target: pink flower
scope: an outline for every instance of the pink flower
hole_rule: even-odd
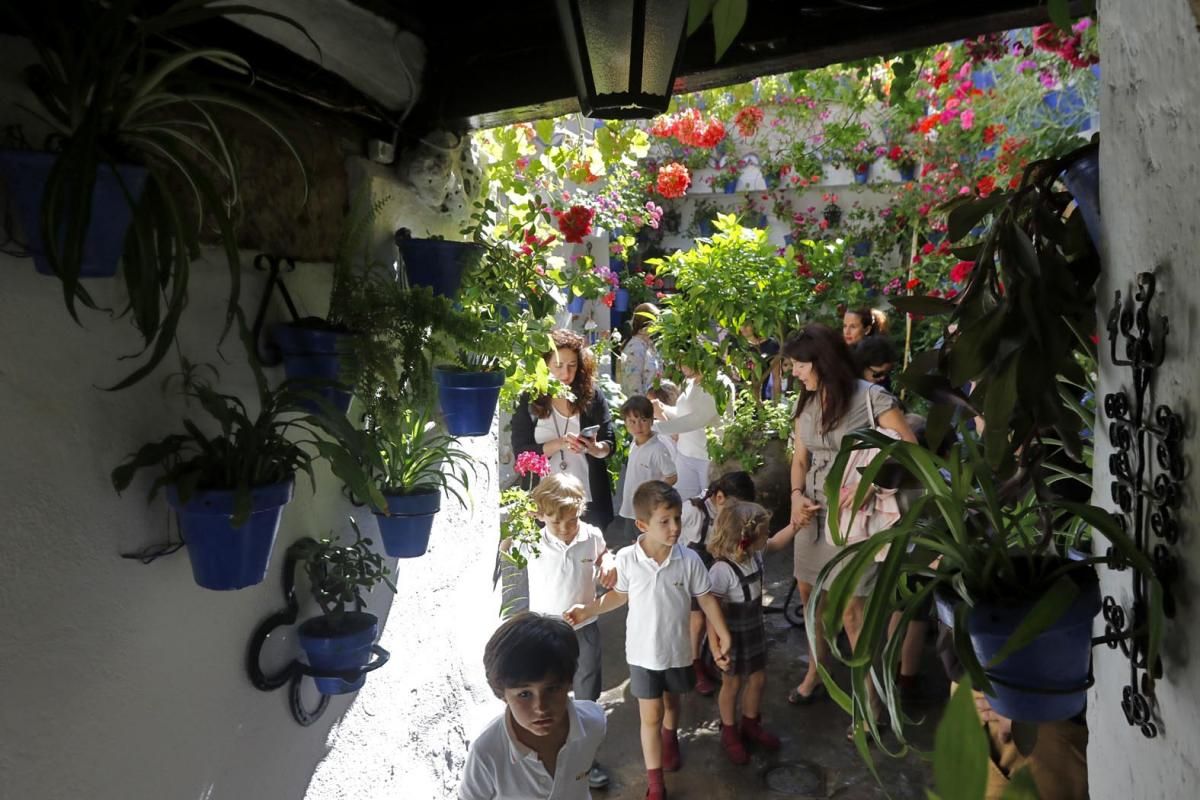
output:
[[[530,474],[535,474],[539,476],[544,477],[548,475],[550,471],[548,459],[543,455],[530,450],[519,454],[516,459],[515,470],[518,475],[524,476]]]
[[[960,116],[960,122],[962,130],[969,130],[972,128],[974,119],[974,112],[970,109],[965,109]]]

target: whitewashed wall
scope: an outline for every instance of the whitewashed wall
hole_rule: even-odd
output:
[[[1101,192],[1107,251],[1101,294],[1101,325],[1117,289],[1127,296],[1135,273],[1152,269],[1158,274],[1159,292],[1155,310],[1170,316],[1167,361],[1152,390],[1153,403],[1168,403],[1186,416],[1188,436],[1182,452],[1194,467],[1200,456],[1200,441],[1195,437],[1200,374],[1196,369],[1197,310],[1200,306],[1200,272],[1196,260],[1200,247],[1200,158],[1200,85],[1196,78],[1200,57],[1200,37],[1187,0],[1101,0],[1100,9],[1103,68],[1100,109],[1105,132],[1101,146]],[[1089,697],[1090,746],[1088,755],[1091,795],[1096,800],[1195,797],[1200,775],[1200,668],[1197,664],[1197,579],[1195,565],[1200,562],[1200,507],[1192,478],[1180,517],[1186,532],[1178,551],[1184,563],[1179,616],[1167,631],[1164,660],[1165,675],[1158,688],[1161,736],[1149,741],[1127,724],[1119,706],[1121,688],[1128,677],[1128,666],[1116,652],[1096,649],[1096,685]],[[1110,444],[1098,423],[1096,487],[1098,501],[1108,502]],[[1129,372],[1102,362],[1100,393],[1132,386]],[[1105,574],[1103,588],[1129,603],[1129,575]],[[1109,347],[1105,334],[1101,350]]]
[[[394,653],[392,663],[372,675],[362,693],[334,700],[324,719],[307,730],[291,721],[284,691],[267,694],[253,689],[242,667],[248,638],[260,621],[283,606],[279,589],[284,549],[297,538],[349,530],[340,489],[322,465],[316,494],[301,480],[285,513],[269,574],[260,586],[234,592],[209,592],[194,585],[184,551],[147,566],[119,556],[164,538],[168,515],[163,498],[146,505],[147,473],[121,498],[110,488],[109,471],[140,445],[178,430],[183,406],[158,388],[163,375],[177,368],[170,363],[132,389],[110,394],[96,388],[125,374],[117,356],[137,351],[137,340],[129,323],[92,312],[80,328],[67,317],[57,280],[35,274],[30,260],[0,257],[0,526],[3,542],[0,570],[0,796],[33,800],[161,798],[206,800],[443,797],[449,794],[487,695],[479,657],[498,616],[490,579],[497,533],[495,432],[469,444],[483,463],[472,509],[460,510],[445,502],[427,556],[395,565],[398,598],[376,592],[371,609],[387,619],[381,642]],[[189,305],[178,340],[187,357],[219,365],[223,389],[252,399],[254,386],[236,338],[215,350],[227,284],[219,253],[210,253],[193,268]],[[381,244],[400,223],[453,235],[459,220],[436,216],[412,203],[406,190],[385,178],[383,169],[356,166],[351,173],[397,201],[379,224]],[[306,264],[287,280],[303,313],[325,313],[330,266]],[[242,305],[251,315],[264,286],[263,274],[245,270]],[[295,642],[284,636],[268,648],[267,669],[295,656]],[[119,303],[118,280],[89,283],[101,303]],[[276,297],[269,319],[282,320],[285,311]]]

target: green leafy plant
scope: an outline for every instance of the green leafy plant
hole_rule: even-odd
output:
[[[271,390],[259,370],[255,370],[259,407],[255,415],[239,397],[217,391],[201,373],[200,369],[185,362],[185,371],[179,378],[182,395],[198,404],[217,426],[217,434],[206,433],[197,422],[185,417],[183,421],[184,433],[172,434],[159,441],[145,445],[112,472],[111,479],[118,494],[128,487],[139,469],[158,467],[160,472],[151,485],[148,499],[152,500],[163,486],[174,485],[184,502],[199,490],[231,490],[235,493],[233,525],[241,526],[250,514],[252,489],[281,482],[302,471],[308,475],[315,489],[314,451],[323,451],[332,445],[319,434],[326,430],[323,418],[304,413],[304,403],[324,403],[310,390],[288,381]]]
[[[769,441],[786,440],[791,429],[791,408],[789,402],[759,401],[748,392],[739,393],[732,419],[727,419],[718,431],[709,428],[708,439],[708,453],[711,460],[718,465],[736,461],[742,470],[752,473],[764,464],[764,454]]]
[[[954,205],[950,213],[951,238],[958,239],[989,214],[993,221],[982,241],[958,250],[976,263],[967,286],[955,303],[934,296],[893,299],[902,311],[950,315],[942,349],[916,360],[901,381],[931,403],[925,436],[933,446],[947,440],[955,413],[984,417],[983,439],[964,431],[954,439],[945,458],[869,429],[848,436],[826,482],[826,495],[837,498],[851,451],[877,447],[880,452],[865,469],[850,507],[858,509],[884,468],[897,471],[885,484],[918,486],[923,492],[892,528],[845,547],[818,579],[818,589],[828,592],[825,608],[807,610],[811,631],[820,612],[827,639],[834,642],[859,580],[878,562],[875,587],[866,603],[862,632],[852,654],[836,653],[851,669],[849,691],[838,690],[828,673],[823,675],[835,698],[856,719],[859,748],[866,755],[866,732],[878,739],[877,723],[868,710],[868,681],[878,686],[897,733],[903,738],[894,677],[905,627],[923,600],[936,592],[956,604],[955,637],[959,660],[977,688],[989,693],[991,685],[968,640],[967,613],[981,602],[1033,606],[993,662],[1023,647],[1055,622],[1079,593],[1082,576],[1099,564],[1124,563],[1145,574],[1151,588],[1137,634],[1147,636],[1148,663],[1157,661],[1163,629],[1163,594],[1153,566],[1109,513],[1094,506],[1066,499],[1057,492],[1047,460],[1061,449],[1077,462],[1083,458],[1082,425],[1091,424],[1085,405],[1063,385],[1087,386],[1098,262],[1077,214],[1066,215],[1069,198],[1054,185],[1072,156],[1031,163],[1018,190]],[[1111,556],[1070,559],[1063,533],[1090,529],[1111,544]],[[842,540],[838,509],[830,504],[828,525],[836,540]],[[888,635],[888,621],[894,610],[903,614],[897,635]],[[913,592],[908,578],[917,578],[923,587]],[[970,393],[956,388],[971,383]]]
[[[149,177],[124,244],[124,272],[129,317],[141,335],[146,360],[111,389],[125,388],[147,376],[168,353],[187,302],[190,264],[199,256],[200,237],[206,220],[216,226],[229,269],[230,289],[222,340],[232,327],[239,296],[241,263],[234,228],[241,174],[222,115],[231,112],[243,114],[271,131],[305,174],[297,149],[264,110],[270,101],[253,87],[253,68],[243,57],[222,48],[180,49],[172,39],[179,29],[237,14],[267,17],[308,33],[286,16],[238,4],[217,5],[216,0],[190,0],[160,8],[142,0],[77,3],[50,0],[30,12],[24,4],[6,4],[4,13],[37,50],[39,60],[24,76],[40,107],[27,110],[55,131],[50,140],[58,155],[46,186],[41,210],[42,236],[48,259],[61,282],[67,310],[78,321],[77,304],[99,307],[80,281],[84,243],[92,213],[93,187],[97,174],[129,161],[149,168]],[[209,76],[205,69],[236,75],[241,81]]]
[[[290,552],[296,559],[304,564],[310,593],[324,614],[328,630],[339,630],[348,609],[360,611],[366,606],[364,595],[380,584],[387,586],[392,592],[397,591],[384,558],[371,549],[372,540],[363,538],[357,522],[350,516],[349,521],[356,537],[352,544],[339,544],[340,537],[326,537],[319,540],[305,539],[293,545]]]
[[[528,562],[527,553],[535,557],[539,555],[539,545],[541,541],[542,530],[537,520],[537,507],[525,489],[520,487],[515,487],[502,491],[499,504],[503,510],[500,527],[501,540],[507,542],[508,547],[502,548],[501,554],[504,559],[518,569],[524,569]]]
[[[474,459],[459,446],[456,438],[438,429],[425,407],[415,404],[392,417],[366,418],[364,428],[356,430],[343,420],[339,424],[339,440],[320,443],[317,448],[330,460],[336,474],[345,481],[354,496],[370,504],[381,513],[387,510],[386,495],[407,495],[443,491],[452,495],[464,506],[468,504],[462,493],[469,493],[471,475],[475,474]]]

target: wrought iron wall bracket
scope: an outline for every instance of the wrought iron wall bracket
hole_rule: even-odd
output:
[[[1172,549],[1179,539],[1180,523],[1176,513],[1181,504],[1186,468],[1180,446],[1185,431],[1182,417],[1166,405],[1150,406],[1148,394],[1156,371],[1163,364],[1169,324],[1165,315],[1152,316],[1150,307],[1157,287],[1153,273],[1139,273],[1130,303],[1124,302],[1118,290],[1106,324],[1113,365],[1130,369],[1133,387],[1106,394],[1103,405],[1113,450],[1109,460],[1111,498],[1119,510],[1113,515],[1137,547],[1150,561],[1163,591],[1164,614],[1169,618],[1176,614],[1171,585],[1178,573],[1178,561]],[[1153,680],[1162,675],[1161,661],[1148,663],[1148,613],[1151,581],[1140,571],[1132,570],[1132,605],[1127,609],[1112,595],[1103,598],[1104,635],[1093,641],[1121,650],[1129,662],[1129,679],[1122,691],[1121,706],[1128,722],[1149,738],[1157,737],[1159,728]],[[1111,546],[1107,553],[1112,570],[1124,571],[1130,566]]]
[[[268,254],[258,254],[253,261],[255,269],[268,272],[268,279],[258,306],[252,327],[252,334],[255,347],[255,354],[262,366],[276,366],[282,362],[282,354],[276,345],[268,339],[264,341],[262,334],[269,302],[273,291],[277,288],[284,301],[293,321],[298,321],[300,317],[290,294],[282,278],[282,273],[290,273],[296,271],[296,261],[291,257]]]
[[[312,711],[303,707],[301,686],[304,676],[316,678],[338,678],[351,683],[363,674],[377,669],[387,663],[390,654],[377,644],[371,648],[375,657],[372,662],[358,669],[347,671],[321,671],[295,659],[273,675],[268,675],[261,669],[261,651],[270,635],[279,627],[295,625],[299,614],[299,607],[295,594],[295,570],[299,563],[294,552],[297,544],[314,541],[306,538],[295,543],[288,549],[282,579],[282,587],[286,608],[270,616],[257,627],[251,637],[247,651],[246,668],[252,684],[261,691],[273,691],[289,684],[289,707],[295,721],[302,726],[309,726],[320,718],[329,705],[329,695],[322,694],[318,704]]]

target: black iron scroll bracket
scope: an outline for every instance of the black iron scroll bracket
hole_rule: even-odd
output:
[[[295,721],[302,726],[310,726],[322,716],[329,704],[329,695],[322,694],[319,703],[311,710],[303,707],[301,685],[305,676],[317,678],[338,678],[352,683],[362,675],[383,666],[389,659],[389,653],[377,644],[372,647],[374,658],[370,663],[358,669],[346,671],[319,671],[299,660],[293,660],[274,675],[267,675],[261,669],[261,651],[267,640],[277,628],[295,625],[299,615],[299,607],[295,593],[295,570],[299,563],[295,553],[297,545],[314,541],[308,537],[296,542],[288,549],[282,577],[282,587],[286,608],[270,616],[254,630],[247,651],[246,668],[252,684],[259,690],[270,692],[289,684],[289,707]]]
[[[290,294],[282,278],[282,273],[290,273],[296,270],[295,258],[269,254],[258,254],[253,261],[256,270],[268,272],[268,280],[257,309],[252,328],[252,333],[256,354],[260,363],[264,366],[276,366],[283,362],[282,354],[274,343],[269,340],[264,341],[262,333],[272,292],[277,288],[284,301],[293,321],[298,321],[300,317]]]
[[[1113,516],[1151,563],[1163,591],[1164,616],[1173,617],[1176,609],[1170,586],[1178,573],[1178,561],[1173,550],[1180,533],[1179,511],[1187,469],[1180,450],[1185,426],[1180,415],[1166,405],[1150,406],[1148,394],[1156,371],[1164,361],[1169,324],[1165,315],[1152,316],[1151,305],[1157,287],[1153,273],[1139,273],[1130,303],[1124,302],[1118,290],[1107,323],[1111,359],[1115,366],[1129,368],[1132,374],[1132,391],[1124,389],[1105,395],[1103,404],[1113,451],[1109,459],[1112,499],[1119,510]],[[1132,604],[1128,609],[1111,595],[1103,599],[1105,635],[1095,640],[1121,652],[1129,661],[1129,679],[1122,691],[1121,706],[1129,724],[1139,728],[1146,738],[1155,738],[1160,731],[1153,683],[1162,673],[1161,661],[1148,663],[1148,615],[1150,588],[1148,577],[1136,570],[1129,570],[1132,576]],[[1123,571],[1129,566],[1111,546],[1106,554],[1113,569]]]

